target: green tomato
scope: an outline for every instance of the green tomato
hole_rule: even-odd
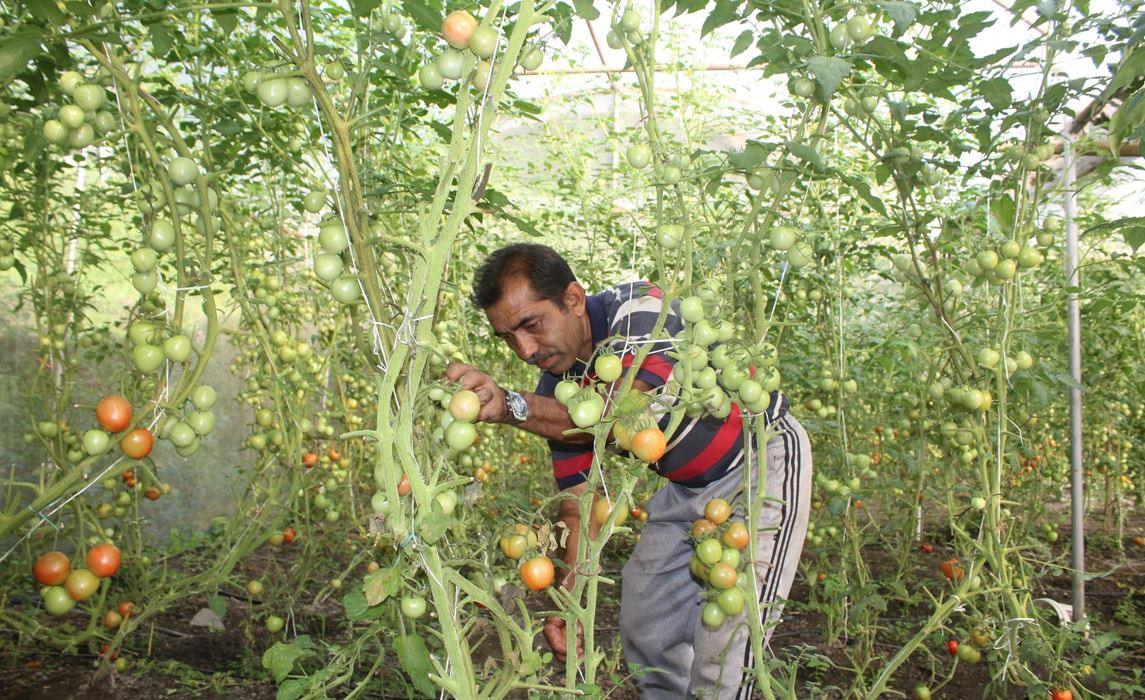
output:
[[[704,626],[710,629],[716,629],[723,625],[727,616],[717,602],[713,601],[706,602],[702,609],[701,618]]]
[[[322,223],[320,229],[318,236],[318,242],[324,252],[335,254],[339,254],[345,251],[349,246],[350,241],[344,225],[340,219],[331,219]]]
[[[324,73],[327,78],[333,81],[339,81],[345,77],[345,68],[341,62],[337,61],[329,61],[324,68]]]
[[[130,261],[136,272],[143,273],[148,273],[155,269],[158,261],[158,256],[155,250],[149,247],[144,247],[133,252],[130,257]]]
[[[427,610],[427,602],[424,597],[418,596],[409,595],[401,597],[400,606],[403,615],[411,619],[417,619],[423,617]]]
[[[168,175],[173,183],[177,186],[182,186],[187,185],[195,181],[200,174],[198,166],[191,158],[179,156],[171,160],[168,165]]]
[[[460,79],[463,74],[464,70],[465,57],[461,52],[451,48],[447,48],[436,58],[436,65],[443,78],[454,80]]]
[[[477,436],[474,424],[458,420],[454,420],[445,430],[445,438],[447,445],[453,449],[459,451],[467,449],[475,442]]]
[[[158,253],[162,253],[171,249],[175,243],[175,232],[173,224],[169,221],[164,219],[157,219],[153,224],[147,240],[147,245],[152,249]]]
[[[266,618],[265,625],[268,632],[272,634],[275,634],[281,631],[284,627],[284,620],[279,616],[275,615],[271,615]]]
[[[144,343],[133,348],[132,355],[133,362],[137,370],[144,373],[150,373],[156,371],[164,364],[165,356],[161,348],[148,343]]]
[[[85,114],[83,109],[76,105],[65,105],[59,109],[58,118],[61,123],[69,129],[76,129],[82,126],[85,121]]]
[[[295,76],[287,79],[287,93],[286,104],[293,108],[298,108],[304,106],[310,102],[312,98],[312,91],[305,79],[300,77]]]
[[[164,355],[173,362],[180,363],[186,362],[190,358],[193,348],[191,341],[187,336],[181,334],[177,334],[166,339],[163,344]]]
[[[816,86],[813,80],[806,78],[798,78],[792,85],[791,91],[797,96],[803,98],[809,98],[814,95]]]
[[[532,71],[537,70],[543,61],[544,56],[542,51],[537,46],[529,46],[524,51],[520,60],[520,64],[525,70]]]
[[[554,389],[554,396],[561,405],[567,405],[569,401],[580,389],[579,385],[575,382],[570,380],[561,380]]]
[[[714,538],[707,538],[698,543],[695,549],[696,557],[704,564],[710,566],[720,561],[723,554],[723,547],[718,539]]]
[[[598,423],[602,416],[603,410],[603,402],[598,400],[600,397],[594,397],[577,403],[570,408],[570,416],[576,426],[580,428],[588,428]]]
[[[621,360],[618,356],[611,354],[598,356],[594,364],[594,370],[599,380],[606,383],[610,383],[619,379],[623,369]]]
[[[438,67],[433,63],[422,65],[418,72],[418,80],[421,87],[427,90],[436,90],[441,88],[444,83],[444,77]]]
[[[487,59],[492,57],[496,50],[499,37],[497,30],[489,26],[479,26],[473,30],[470,37],[469,44],[469,49],[478,57]]]
[[[769,241],[772,248],[779,251],[787,251],[795,244],[797,236],[797,232],[794,228],[787,226],[776,226],[770,231]]]
[[[79,85],[75,90],[73,94],[73,98],[77,106],[86,111],[93,112],[97,111],[105,105],[106,97],[106,92],[102,86],[88,83]]]
[[[627,32],[635,31],[640,28],[641,16],[634,10],[629,9],[622,14],[619,25],[621,28]]]
[[[177,422],[169,429],[168,438],[173,445],[180,448],[185,448],[189,447],[193,444],[197,437],[191,426],[184,422]]]
[[[331,294],[338,302],[348,305],[356,303],[360,299],[361,291],[357,277],[347,275],[335,279],[330,285]]]
[[[211,433],[214,429],[216,425],[216,420],[212,412],[206,411],[194,411],[187,415],[187,420],[186,424],[191,427],[194,432],[201,436],[205,436]]]
[[[316,213],[320,211],[325,207],[327,194],[324,190],[312,190],[303,197],[303,207],[305,211],[312,213]]]
[[[716,603],[724,614],[728,616],[734,616],[740,614],[744,608],[746,600],[743,589],[738,586],[734,586],[720,592],[716,598]]]
[[[652,148],[646,144],[636,144],[629,147],[626,152],[626,160],[629,165],[635,169],[642,169],[648,166],[652,158]]]
[[[204,411],[208,410],[214,406],[218,397],[213,387],[206,385],[199,385],[194,388],[191,393],[191,399],[196,408]]]
[[[77,72],[68,70],[60,74],[59,81],[59,86],[62,92],[70,96],[74,95],[76,90],[83,82],[83,76]]]
[[[680,301],[680,314],[684,321],[691,323],[696,323],[704,318],[704,308],[702,300],[697,296],[689,296]]]
[[[90,429],[84,433],[82,442],[84,450],[87,454],[95,456],[101,455],[107,452],[110,446],[110,439],[107,433],[98,429]]]
[[[45,122],[42,133],[45,139],[51,143],[62,144],[67,140],[69,132],[67,127],[60,121],[56,119],[50,119]]]
[[[344,269],[344,265],[340,255],[332,253],[320,253],[315,257],[313,269],[315,274],[319,279],[328,284],[332,282],[341,275]]]
[[[285,78],[275,76],[275,77],[264,78],[257,86],[256,91],[257,97],[262,104],[269,108],[276,108],[281,106],[286,103],[289,92],[289,85]]]
[[[65,588],[59,585],[46,587],[41,594],[43,599],[45,610],[52,615],[62,615],[70,611],[74,606],[76,601],[70,596]]]

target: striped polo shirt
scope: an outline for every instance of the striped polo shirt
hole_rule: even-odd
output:
[[[706,413],[696,418],[685,418],[673,436],[663,459],[650,465],[656,472],[672,481],[691,487],[702,486],[715,481],[739,465],[744,457],[743,421],[739,406],[733,403],[730,414],[722,420]],[[663,292],[646,280],[617,285],[599,294],[586,296],[586,306],[591,328],[594,356],[604,347],[609,347],[620,357],[625,368],[630,366],[641,347],[648,342],[663,304]],[[673,301],[662,330],[635,376],[655,388],[663,387],[670,377],[676,361],[666,353],[674,347],[671,338],[683,330],[678,301]],[[566,489],[586,481],[593,458],[593,443],[573,443],[549,440],[555,478],[559,489]],[[787,412],[787,400],[778,392],[773,392],[765,417],[769,423]],[[537,394],[552,397],[561,376],[543,371],[536,390]],[[597,379],[589,367],[579,361],[568,371],[568,377],[585,385]],[[665,413],[660,419],[660,429],[665,429],[671,420],[670,414]]]

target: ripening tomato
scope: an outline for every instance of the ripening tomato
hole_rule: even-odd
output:
[[[667,442],[664,433],[657,427],[642,429],[631,437],[631,451],[639,460],[647,462],[656,462],[663,456],[666,450]]]
[[[703,518],[694,521],[691,531],[691,535],[695,538],[700,539],[710,535],[716,531],[716,527],[711,521]]]
[[[467,48],[472,34],[478,25],[477,21],[469,12],[462,10],[457,10],[448,14],[445,18],[442,25],[442,35],[453,48],[460,49]]]
[[[730,565],[724,561],[720,561],[710,567],[708,579],[709,583],[714,587],[721,590],[728,589],[735,585],[738,577],[736,570]]]
[[[117,606],[117,612],[124,618],[130,617],[134,612],[134,606],[133,602],[127,601],[121,601]]]
[[[606,499],[601,498],[594,503],[593,512],[594,518],[598,524],[603,525],[607,520],[614,508]],[[627,520],[628,514],[626,507],[619,503],[619,498],[618,503],[619,512],[614,525],[621,525]]]
[[[37,558],[33,568],[33,574],[38,583],[47,586],[56,586],[62,584],[68,577],[71,572],[71,565],[67,555],[59,551],[49,551]]]
[[[731,506],[725,499],[719,498],[713,498],[706,504],[704,512],[704,517],[717,526],[726,521],[731,516]]]
[[[404,472],[398,485],[397,490],[399,496],[404,496],[410,493],[411,485],[408,476]]]
[[[107,629],[115,629],[122,623],[123,618],[116,610],[108,610],[104,617],[104,624]]]
[[[749,543],[750,535],[745,523],[742,521],[736,521],[729,524],[728,528],[724,532],[721,538],[724,544],[737,550],[742,550],[746,548]]]
[[[519,573],[526,587],[534,591],[546,588],[553,583],[555,573],[552,561],[546,555],[539,555],[526,561],[520,566]]]
[[[146,428],[140,427],[131,431],[120,440],[120,447],[124,454],[130,458],[138,460],[143,459],[149,455],[153,446],[153,437],[151,432]]]
[[[105,397],[97,404],[96,411],[97,422],[105,429],[112,433],[117,433],[123,431],[130,425],[133,413],[131,405],[123,396],[114,395]]]
[[[1072,690],[1068,689],[1054,689],[1052,692],[1052,700],[1073,700]]]
[[[453,395],[449,403],[449,411],[455,420],[465,422],[471,422],[475,420],[479,414],[481,406],[481,402],[476,393],[470,390],[460,390]]]
[[[118,571],[121,561],[121,553],[117,545],[106,543],[95,546],[89,551],[86,558],[87,567],[99,578],[112,576]]]
[[[284,543],[290,543],[295,540],[297,535],[295,529],[292,527],[286,527],[282,533]]]
[[[525,535],[515,534],[513,535],[505,536],[501,538],[499,543],[502,551],[507,557],[513,560],[519,560],[524,554],[528,545]]]
[[[83,601],[91,597],[98,590],[100,583],[100,579],[88,569],[76,569],[71,572],[64,584],[68,594],[76,601]]]
[[[317,464],[318,460],[318,455],[312,452],[305,452],[303,456],[302,460],[305,467],[311,468]]]
[[[948,560],[944,560],[940,565],[940,569],[943,575],[949,580],[953,581],[962,578],[964,575],[964,570],[959,565],[959,560],[955,559],[950,559]]]

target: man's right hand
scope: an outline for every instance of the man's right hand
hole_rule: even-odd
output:
[[[505,391],[487,374],[476,366],[455,362],[451,362],[447,367],[444,375],[447,380],[461,385],[465,389],[473,391],[478,397],[481,403],[481,408],[477,420],[484,422],[505,422],[508,417],[508,410]]]
[[[558,660],[564,662],[567,656],[566,622],[562,617],[546,617],[543,629],[546,640]],[[583,629],[578,625],[576,640],[578,659],[584,655],[583,643]]]

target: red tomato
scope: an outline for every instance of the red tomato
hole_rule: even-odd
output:
[[[959,646],[959,641],[951,639],[946,642],[946,647],[949,654],[953,655],[957,654]]]
[[[297,535],[295,529],[291,527],[288,527],[283,530],[283,541],[286,543],[290,543],[294,541]]]
[[[964,570],[959,565],[959,560],[955,559],[950,559],[948,560],[944,560],[940,565],[940,569],[943,575],[948,579],[952,581],[962,578],[964,575]]]
[[[124,618],[130,617],[134,612],[134,606],[133,602],[127,601],[121,601],[117,607],[117,612]]]
[[[41,585],[52,586],[62,584],[67,578],[71,572],[71,565],[67,555],[59,551],[50,551],[41,555],[34,564],[33,573],[34,577]]]
[[[552,584],[555,574],[553,563],[546,555],[539,555],[522,563],[519,570],[520,575],[527,588],[534,591],[543,589]]]
[[[1052,700],[1073,700],[1072,690],[1068,689],[1054,689],[1052,692]]]
[[[924,553],[928,554],[933,553],[934,549],[933,545],[930,543],[922,543],[920,546],[920,550]]]
[[[148,429],[140,427],[133,430],[123,437],[120,443],[120,446],[125,455],[133,459],[143,459],[149,455],[153,446],[153,437],[151,433]]]
[[[404,496],[410,493],[411,487],[409,480],[407,475],[403,473],[403,475],[397,487],[397,491],[400,496]]]
[[[114,395],[103,398],[96,406],[96,421],[105,429],[112,433],[117,433],[123,431],[130,425],[133,414],[131,404],[122,396]]]
[[[121,562],[121,551],[113,544],[108,543],[95,546],[87,554],[86,561],[88,569],[98,577],[106,577],[113,576],[119,569]]]
[[[150,487],[144,490],[144,495],[146,499],[154,501],[157,500],[161,497],[161,492],[159,488],[155,487]]]
[[[305,452],[302,459],[304,465],[308,468],[312,468],[317,463],[318,459],[317,453],[309,452]]]
[[[340,451],[335,448],[330,448],[328,452],[329,459],[332,461],[338,461],[341,459],[341,455]]]
[[[643,429],[631,437],[631,452],[639,459],[646,462],[654,462],[660,459],[666,451],[666,438],[663,432],[657,427]]]

